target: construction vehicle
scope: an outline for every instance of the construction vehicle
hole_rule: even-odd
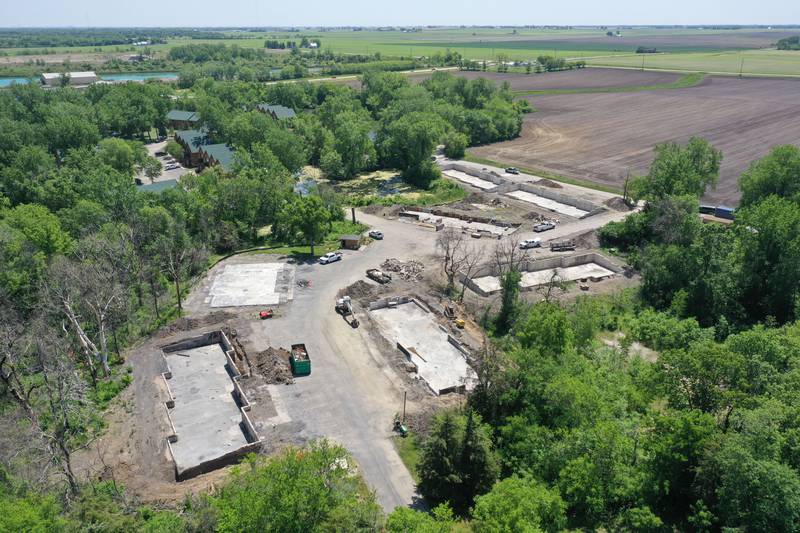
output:
[[[445,303],[444,308],[444,314],[446,318],[451,319],[451,320],[455,318],[455,312],[454,308],[450,305]]]
[[[259,312],[259,318],[262,320],[268,319],[273,317],[274,315],[273,310],[271,309],[267,309]]]
[[[403,437],[406,437],[408,434],[408,430],[406,426],[402,422],[399,414],[396,413],[394,417],[393,426],[393,430],[398,433]]]
[[[289,360],[292,372],[294,376],[305,376],[311,374],[311,364],[309,355],[304,344],[300,343],[291,345],[291,352]]]
[[[465,320],[460,318],[458,318],[454,320],[455,325],[460,329],[464,329],[465,325]]]
[[[391,274],[382,271],[378,269],[368,269],[366,272],[367,277],[381,284],[386,284],[392,280]]]
[[[576,248],[576,244],[574,240],[567,240],[563,241],[550,242],[550,250],[555,252],[568,251],[574,251]]]
[[[337,313],[341,314],[345,321],[348,321],[348,317],[353,317],[349,322],[350,326],[354,328],[359,327],[359,323],[355,316],[352,305],[351,296],[345,296],[336,300],[335,309]]]

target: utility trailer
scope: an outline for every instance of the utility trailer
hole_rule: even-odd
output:
[[[391,274],[382,271],[378,269],[368,269],[366,272],[367,277],[381,284],[385,284],[391,282],[392,278]]]
[[[566,240],[564,241],[550,242],[550,251],[556,252],[569,251],[573,251],[576,249],[576,245],[575,241],[571,240]]]
[[[305,376],[311,374],[311,365],[310,358],[306,349],[305,344],[300,343],[291,345],[290,364],[292,372],[294,376]]]

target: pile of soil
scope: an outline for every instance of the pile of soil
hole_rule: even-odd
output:
[[[615,196],[603,202],[604,205],[616,211],[626,212],[631,210],[631,208],[621,197]]]
[[[255,355],[252,359],[256,369],[265,379],[267,383],[274,384],[290,384],[294,382],[289,361],[290,354],[286,349],[268,347],[267,349]]]
[[[215,311],[201,317],[194,318],[182,317],[167,325],[161,328],[158,333],[159,337],[167,336],[181,332],[190,331],[199,328],[212,325],[232,319],[236,316],[226,311]]]
[[[347,295],[354,299],[359,299],[371,297],[376,291],[376,287],[362,280],[359,280],[349,286],[339,291],[338,296],[340,298]]]
[[[591,249],[599,247],[599,241],[596,230],[592,230],[576,236],[573,239],[577,247],[582,248]]]
[[[559,189],[564,187],[560,184],[549,179],[544,178],[535,182],[535,185],[551,188],[554,188]]]

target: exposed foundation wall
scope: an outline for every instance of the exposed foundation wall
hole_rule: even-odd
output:
[[[556,268],[563,268],[590,263],[595,263],[615,273],[623,272],[623,268],[607,257],[598,253],[592,252],[568,256],[559,256],[522,262],[519,268],[521,272],[530,272]],[[467,278],[464,273],[459,272],[457,278],[460,283],[465,283],[468,288],[477,294],[485,297],[498,291],[489,293],[480,288],[473,280],[479,278],[490,276],[500,276],[500,270],[496,264],[488,264],[478,268],[472,275],[471,278]],[[532,290],[536,287],[521,287],[521,290]]]
[[[175,469],[176,480],[181,481],[197,476],[236,462],[247,454],[257,451],[260,447],[263,440],[259,435],[248,413],[251,409],[251,405],[240,384],[241,375],[234,361],[236,351],[223,331],[217,330],[203,335],[180,341],[162,347],[162,354],[166,371],[161,374],[166,387],[168,399],[165,403],[167,416],[171,430],[171,434],[167,436],[169,450]],[[168,381],[173,377],[165,354],[215,344],[219,344],[224,350],[226,361],[226,368],[233,383],[233,396],[239,407],[241,417],[240,426],[248,443],[222,456],[214,458],[183,470],[179,470],[175,462],[171,444],[179,441],[179,436],[176,431],[170,415],[170,409],[175,407],[175,398]]]
[[[419,216],[408,211],[424,212],[436,216],[460,219],[466,222],[478,222],[504,228],[519,228],[521,224],[516,224],[478,215],[472,215],[467,216],[437,208],[409,206],[398,215],[401,217],[413,218],[419,221]]]

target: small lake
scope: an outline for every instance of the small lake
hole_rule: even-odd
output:
[[[114,81],[144,81],[150,79],[173,80],[178,78],[178,72],[145,72],[137,73],[134,72],[130,73],[106,74],[100,74],[101,80]],[[34,78],[16,77],[0,77],[0,87],[8,87],[14,83],[21,84],[29,83],[33,79],[38,81],[38,77]]]

